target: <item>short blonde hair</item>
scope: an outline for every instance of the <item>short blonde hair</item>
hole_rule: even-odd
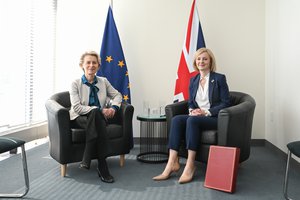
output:
[[[210,59],[210,71],[215,72],[216,70],[216,61],[214,55],[210,49],[206,48],[201,48],[199,49],[195,52],[193,64],[193,68],[197,71],[199,71],[198,67],[196,65],[196,60],[199,55],[205,52],[209,55]]]
[[[85,56],[92,56],[96,57],[99,65],[99,67],[101,63],[101,59],[99,55],[96,51],[87,51],[83,53],[80,58],[79,66],[82,67],[84,60]]]

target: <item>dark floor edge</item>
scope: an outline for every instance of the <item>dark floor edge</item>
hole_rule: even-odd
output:
[[[278,156],[279,156],[285,160],[287,160],[287,152],[285,152],[280,149],[276,146],[270,142],[266,140],[265,141],[265,146],[269,149],[276,153],[277,155]],[[300,163],[293,158],[293,155],[290,160],[290,165],[295,165],[296,168],[300,170]]]
[[[252,146],[265,146],[266,140],[264,139],[251,139],[250,144]]]
[[[261,146],[265,147],[269,149],[273,152],[278,156],[284,160],[287,160],[287,153],[283,151],[270,142],[264,139],[251,139],[251,143],[250,141],[251,146]],[[297,162],[292,156],[290,165],[295,165],[300,171],[300,163],[298,162]],[[140,138],[134,137],[136,138],[133,138],[135,144],[139,145],[140,143]]]
[[[251,139],[251,146],[264,146],[269,149],[282,159],[286,161],[287,159],[287,152],[285,152],[280,149],[276,146],[270,142],[264,139]],[[290,164],[295,166],[296,168],[300,170],[300,163],[297,161],[292,157],[290,161]]]
[[[264,139],[251,139],[251,146],[266,146],[266,142],[268,142]],[[134,144],[135,144],[139,145],[140,143],[140,137],[135,137],[133,138]]]
[[[133,141],[135,145],[139,145],[140,143],[140,141],[139,137],[135,137],[134,136]]]
[[[264,139],[251,139],[251,146],[266,146],[266,142],[268,142]],[[139,145],[140,143],[140,137],[135,137],[133,138],[134,144]]]
[[[251,146],[263,146],[271,150],[272,151],[278,156],[283,159],[286,159],[287,157],[287,153],[283,151],[276,146],[270,142],[264,139],[251,139]]]

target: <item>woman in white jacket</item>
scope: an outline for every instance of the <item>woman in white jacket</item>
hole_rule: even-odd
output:
[[[84,73],[80,79],[77,79],[72,82],[70,93],[71,104],[70,115],[71,122],[73,126],[83,128],[86,130],[86,144],[82,161],[79,167],[83,169],[89,169],[92,155],[96,152],[98,160],[98,165],[97,170],[99,176],[103,182],[111,183],[114,182],[114,178],[110,175],[105,158],[105,154],[104,153],[107,147],[107,137],[106,128],[107,120],[113,118],[116,112],[120,107],[122,100],[122,96],[110,83],[106,78],[96,76],[97,71],[99,70],[101,61],[99,55],[94,50],[89,52],[86,52],[81,56],[79,66],[82,68]],[[111,99],[111,107],[106,107],[107,98]]]

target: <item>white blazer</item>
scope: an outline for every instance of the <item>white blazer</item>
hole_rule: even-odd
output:
[[[95,106],[88,106],[89,102],[89,98],[90,90],[89,86],[83,83],[81,79],[76,79],[76,80],[72,82],[70,91],[71,108],[69,112],[70,114],[70,119],[73,120],[79,116],[80,115],[84,115],[88,113],[93,109],[98,108]],[[106,103],[107,99],[108,98],[112,100],[112,105],[116,105],[116,106],[120,107],[122,100],[122,96],[110,83],[106,78],[96,76],[98,82],[96,85],[99,89],[98,93],[97,93],[101,108],[104,108]]]

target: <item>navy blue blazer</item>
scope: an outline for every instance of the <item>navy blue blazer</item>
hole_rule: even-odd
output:
[[[230,106],[230,100],[229,89],[227,84],[225,75],[218,73],[214,72],[210,72],[208,89],[210,106],[211,106],[209,110],[211,114],[213,117],[217,117],[220,110],[222,109]],[[200,73],[193,77],[191,78],[189,88],[189,99],[188,104],[190,109],[200,108],[195,100],[195,99],[198,88],[199,87]]]

